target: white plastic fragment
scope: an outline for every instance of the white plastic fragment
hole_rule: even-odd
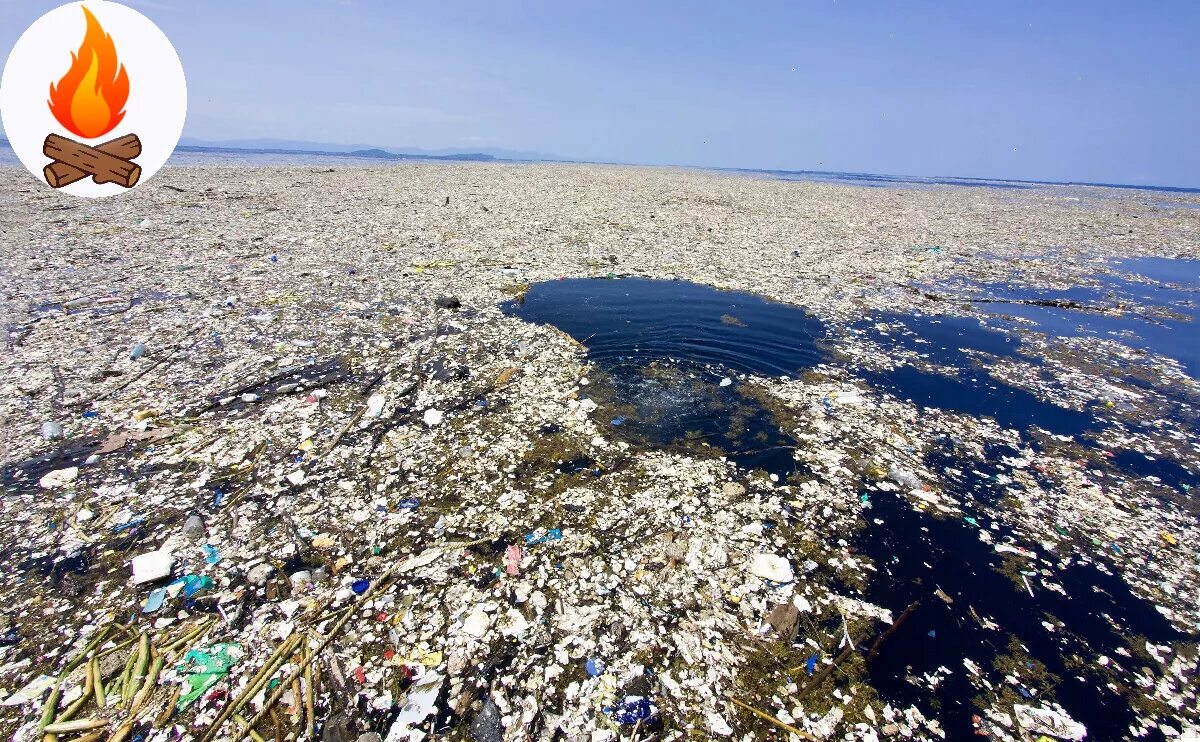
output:
[[[750,567],[750,572],[755,575],[764,579],[779,583],[791,583],[794,579],[794,574],[789,561],[784,557],[772,554],[756,554],[751,558]]]
[[[69,467],[67,468],[50,471],[39,480],[39,485],[44,488],[51,489],[65,487],[71,484],[77,479],[79,472],[78,467]]]
[[[174,563],[174,557],[171,551],[165,550],[157,550],[134,557],[131,562],[132,577],[135,585],[151,582],[170,576]]]
[[[1087,730],[1085,726],[1075,721],[1060,708],[1048,707],[1037,707],[1018,704],[1013,707],[1017,722],[1023,729],[1036,733],[1050,735],[1060,739],[1078,741],[1083,740],[1087,735]]]
[[[405,742],[424,739],[425,733],[411,728],[424,720],[435,711],[437,698],[444,681],[444,676],[432,671],[417,681],[408,692],[405,702],[390,729],[385,742]]]
[[[482,607],[476,606],[463,620],[462,628],[464,632],[473,637],[480,638],[486,635],[490,628],[491,624],[491,620],[487,613],[483,611]]]

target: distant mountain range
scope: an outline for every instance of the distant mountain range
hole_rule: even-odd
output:
[[[546,153],[492,148],[469,149],[461,148],[428,149],[417,147],[382,148],[369,144],[352,144],[346,145],[312,141],[263,138],[212,141],[183,137],[177,149],[184,151],[251,151],[278,154],[303,154],[348,156],[392,160],[417,159],[464,160],[478,161],[495,160],[536,161],[570,161],[570,159]]]

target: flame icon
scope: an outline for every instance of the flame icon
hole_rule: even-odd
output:
[[[129,80],[124,65],[120,64],[112,37],[106,33],[96,18],[86,7],[82,7],[86,21],[86,31],[78,53],[72,53],[72,65],[56,84],[50,84],[48,106],[58,122],[75,135],[88,139],[98,138],[113,130],[125,116],[124,107],[129,94]]]

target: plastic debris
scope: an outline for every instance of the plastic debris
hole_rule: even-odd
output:
[[[1195,257],[1200,215],[1195,194],[1031,185],[1020,189],[858,188],[663,170],[503,164],[358,168],[337,162],[334,173],[308,166],[164,168],[149,195],[79,209],[13,181],[4,194],[36,239],[13,238],[4,272],[7,318],[0,524],[10,537],[0,632],[0,695],[62,672],[101,626],[120,624],[95,650],[111,685],[146,631],[157,652],[206,619],[214,628],[178,649],[236,640],[247,655],[182,714],[127,736],[200,736],[219,709],[236,700],[286,636],[314,646],[346,618],[333,642],[311,655],[317,717],[312,736],[301,723],[308,682],[294,651],[243,711],[251,719],[274,691],[287,736],[355,742],[435,671],[441,679],[421,718],[395,734],[462,738],[494,703],[507,735],[614,740],[634,732],[603,711],[630,697],[653,699],[661,725],[642,722],[639,739],[798,729],[823,739],[954,739],[946,720],[976,712],[993,740],[1051,734],[1019,728],[1011,702],[1038,705],[1071,682],[1071,713],[1097,736],[1154,737],[1196,723],[1190,635],[1200,626],[1194,548],[1200,531],[1187,503],[1200,483],[1189,409],[1198,387],[1188,365],[1156,349],[1149,331],[1174,338],[1197,305],[1189,273],[1171,281],[1167,305],[1148,300],[1161,285],[1113,271],[1114,254],[1171,250]],[[699,357],[675,332],[658,355],[636,310],[620,332],[593,337],[524,318],[558,277],[616,285],[676,276],[669,286],[720,286],[742,337],[737,364]],[[808,329],[797,315],[766,343],[742,290],[753,290],[821,323],[820,348],[800,344]],[[905,668],[903,703],[876,688],[860,662],[835,662],[850,638],[864,657],[898,620],[912,623],[879,644],[880,666]],[[5,713],[9,732],[33,739],[49,685]],[[129,579],[130,558],[164,549],[175,558],[158,582]],[[170,667],[140,718],[150,723],[183,677]],[[79,666],[62,687],[64,709],[82,689]],[[1107,731],[1091,720],[1111,710],[1130,724]],[[138,337],[157,349],[136,362],[125,357]],[[583,323],[606,309],[593,302],[571,315]],[[1007,302],[1068,297],[1080,307]],[[39,427],[59,420],[66,437],[46,440]],[[119,724],[129,709],[113,703],[101,716]],[[435,296],[459,296],[458,311],[437,308]],[[888,248],[935,242],[942,252]],[[905,619],[908,594],[922,605]]]
[[[184,675],[184,689],[176,705],[177,711],[185,710],[229,673],[231,667],[238,662],[242,654],[241,645],[234,643],[219,643],[206,648],[189,650],[175,670]]]
[[[164,587],[153,589],[148,597],[143,607],[143,613],[151,613],[155,612],[161,608],[167,595],[167,589]]]
[[[477,606],[464,617],[462,627],[464,632],[469,635],[477,638],[481,638],[486,635],[491,625],[491,618],[482,608]]]
[[[170,551],[157,550],[134,557],[131,564],[133,583],[137,585],[162,579],[170,575],[175,561],[174,556]]]
[[[181,585],[183,594],[185,598],[191,598],[203,590],[210,589],[214,584],[211,577],[204,575],[185,575],[172,583],[170,587],[176,585]]]
[[[800,616],[800,611],[793,603],[789,602],[777,606],[770,611],[767,617],[767,623],[776,633],[781,640],[789,643],[796,638],[798,631],[798,624]]]
[[[1087,735],[1087,730],[1085,726],[1076,722],[1059,708],[1039,707],[1017,704],[1012,708],[1017,721],[1021,728],[1036,733],[1050,735],[1058,739],[1079,741],[1084,739]]]
[[[56,683],[56,677],[48,675],[37,675],[22,688],[0,701],[0,706],[19,706],[39,699]]]
[[[220,552],[216,547],[210,544],[206,544],[201,547],[205,557],[205,562],[210,565],[217,565],[221,560]]]
[[[632,725],[652,719],[657,713],[657,706],[647,698],[639,696],[630,695],[624,697],[615,706],[604,709],[616,723],[623,725]]]
[[[47,473],[39,480],[39,484],[42,488],[51,489],[62,488],[67,487],[74,483],[79,476],[79,467],[68,467],[66,468],[52,471]]]
[[[519,575],[522,552],[519,544],[510,544],[507,548],[505,554],[505,565],[506,573],[510,576],[515,576]]]
[[[526,545],[530,546],[544,544],[549,542],[561,540],[563,536],[560,528],[553,528],[548,530],[540,529],[529,533],[524,537]]]
[[[486,698],[479,712],[472,718],[469,730],[470,737],[473,742],[501,742],[504,738],[504,727],[500,710],[490,698]]]
[[[790,562],[782,556],[771,554],[754,554],[750,561],[749,570],[752,574],[772,582],[781,583],[791,583],[794,579],[794,574]]]
[[[425,739],[425,734],[413,729],[435,711],[437,698],[444,683],[444,676],[435,672],[430,672],[418,680],[409,690],[402,706],[386,737],[386,742],[398,742]]]
[[[206,528],[203,520],[199,515],[193,514],[188,516],[183,528],[183,533],[184,537],[191,541],[198,541],[204,538],[206,532]]]

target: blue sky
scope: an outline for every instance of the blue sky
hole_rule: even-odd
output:
[[[370,0],[130,1],[173,38],[189,80],[188,137],[218,140],[262,137],[402,147],[534,150],[582,159],[641,163],[1094,181],[1200,187],[1200,5],[1166,0],[1148,2],[984,0],[945,1],[639,2],[578,0],[396,3]],[[23,27],[57,3],[32,0],[0,0],[0,48],[6,56]]]

